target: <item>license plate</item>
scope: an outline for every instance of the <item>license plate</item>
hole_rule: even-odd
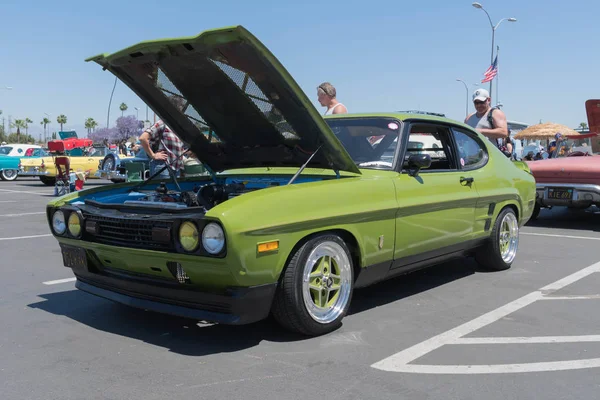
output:
[[[571,200],[573,196],[573,189],[571,188],[549,188],[548,191],[548,198],[550,199],[567,200]]]
[[[86,254],[85,249],[77,247],[65,245],[61,244],[61,248],[64,266],[75,269],[87,269],[87,258]]]

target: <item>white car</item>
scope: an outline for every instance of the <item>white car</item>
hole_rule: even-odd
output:
[[[0,155],[14,156],[19,157],[25,156],[26,151],[31,148],[42,148],[38,145],[28,144],[8,144],[0,146]]]

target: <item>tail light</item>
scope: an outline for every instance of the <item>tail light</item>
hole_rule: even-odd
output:
[[[45,164],[43,160],[42,161],[42,162],[40,166],[41,169],[44,169],[45,168]]]

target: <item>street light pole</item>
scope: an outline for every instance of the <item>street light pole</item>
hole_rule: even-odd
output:
[[[495,33],[496,30],[504,20],[511,22],[515,22],[518,20],[515,18],[504,18],[499,21],[496,25],[494,25],[489,14],[483,7],[480,3],[476,2],[472,3],[473,7],[483,10],[486,14],[488,18],[492,31],[492,39],[491,54],[490,65],[492,65],[494,60],[494,55]],[[489,91],[491,98],[492,94],[492,87],[493,79],[489,81],[490,86]]]
[[[134,107],[134,108],[136,111],[136,120],[140,121],[139,120],[139,109],[138,107]]]
[[[466,114],[465,118],[468,117],[469,111],[468,113],[469,97],[469,92],[467,84],[461,79],[456,79],[456,81],[462,82],[465,87],[466,93],[466,111],[465,109]]]

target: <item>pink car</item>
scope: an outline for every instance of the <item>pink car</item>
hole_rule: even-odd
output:
[[[595,205],[600,207],[600,156],[596,155],[565,157],[527,162],[536,180],[536,206],[531,219],[535,219],[538,215],[541,207],[564,206],[583,209]]]

